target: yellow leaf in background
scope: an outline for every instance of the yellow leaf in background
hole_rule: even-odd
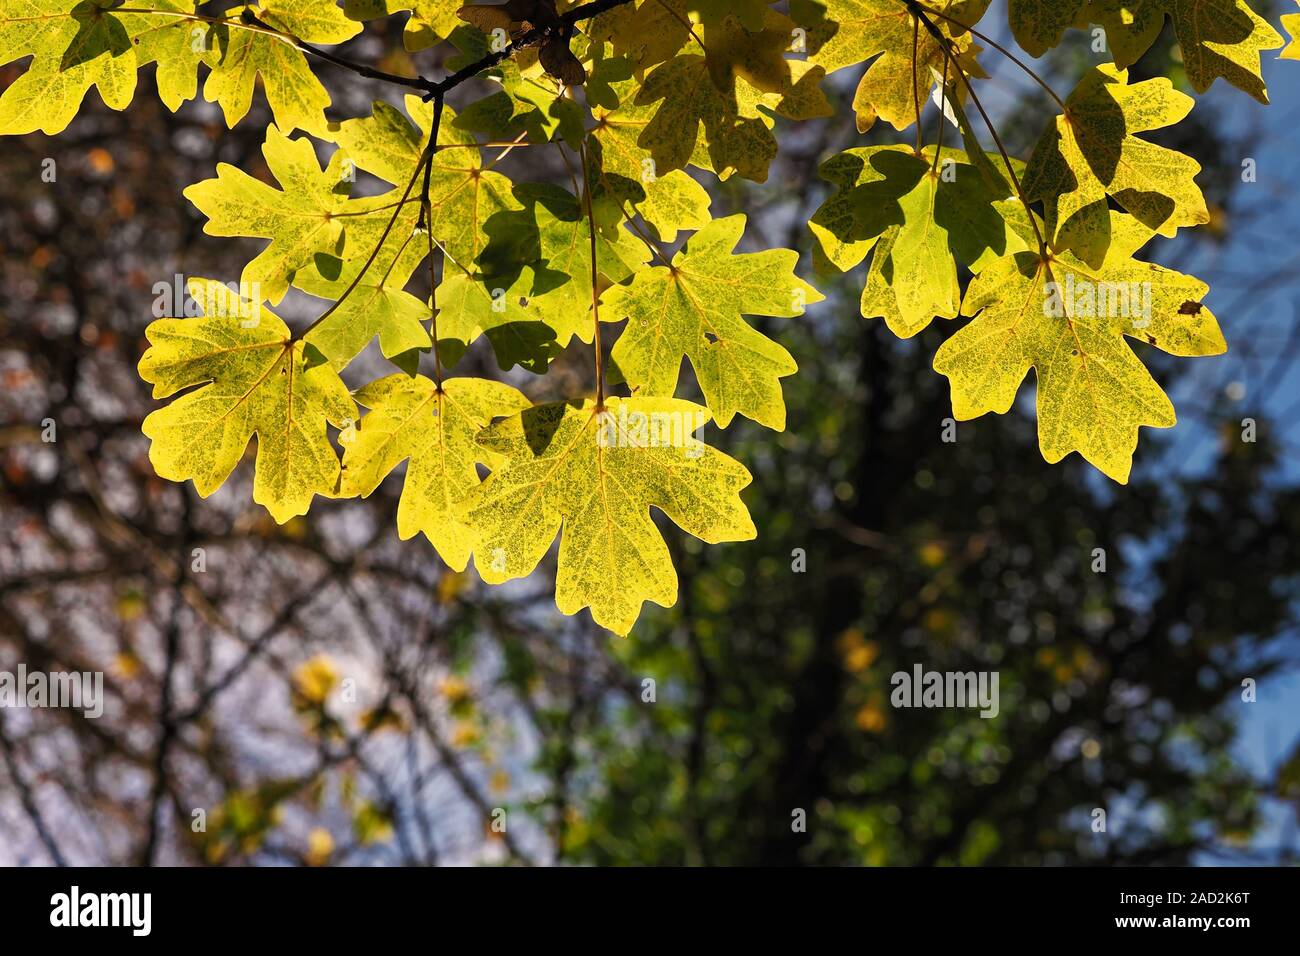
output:
[[[474,378],[454,378],[444,381],[441,392],[430,379],[398,373],[369,384],[354,394],[357,402],[372,410],[362,419],[344,453],[342,495],[367,497],[400,462],[409,459],[397,516],[398,532],[403,541],[422,531],[448,565],[457,571],[466,569],[473,541],[473,530],[457,511],[461,499],[480,483],[475,463],[490,463],[491,455],[474,441],[478,433],[497,416],[510,415],[531,404],[519,391],[503,383]]]
[[[470,685],[462,678],[454,674],[443,679],[439,686],[439,691],[450,703],[455,704],[468,699],[471,693]]]
[[[879,733],[884,730],[887,724],[887,715],[878,702],[871,702],[863,706],[857,713],[855,717],[855,723],[859,730],[869,733]]]
[[[334,840],[329,831],[322,828],[315,828],[308,834],[308,846],[304,858],[308,866],[323,866],[327,864],[334,848]]]
[[[142,663],[133,651],[128,650],[116,655],[113,660],[113,670],[122,680],[127,681],[133,680],[142,671]]]
[[[116,601],[116,609],[119,619],[125,622],[137,620],[144,612],[146,605],[144,595],[138,590],[133,587],[118,594]]]
[[[666,607],[676,602],[677,580],[668,549],[649,512],[655,506],[690,534],[710,543],[753,539],[756,531],[738,492],[752,480],[742,464],[693,437],[710,416],[706,408],[679,399],[608,398],[602,412],[591,401],[538,406],[489,426],[478,441],[505,460],[465,501],[469,523],[478,530],[474,565],[488,584],[530,575],[562,528],[555,600],[560,611],[571,615],[588,606],[596,623],[625,636],[647,599]]]
[[[368,733],[376,733],[386,730],[393,730],[399,732],[405,732],[408,728],[407,722],[403,719],[401,715],[390,709],[381,707],[364,711],[359,717],[358,723],[362,730]]]
[[[339,681],[339,674],[332,660],[325,654],[314,656],[297,667],[293,675],[294,689],[301,698],[314,705],[323,704]]]
[[[435,589],[435,592],[438,602],[445,605],[455,601],[464,590],[469,580],[465,574],[457,572],[446,571],[439,576]]]
[[[464,748],[472,746],[481,739],[481,732],[477,725],[469,721],[459,721],[453,726],[450,742],[454,748]]]
[[[151,413],[143,422],[143,433],[152,440],[149,459],[160,476],[177,482],[192,479],[199,494],[206,498],[224,483],[255,434],[258,442],[253,496],[280,524],[307,511],[314,494],[333,495],[341,468],[326,431],[327,422],[341,428],[352,421],[357,410],[342,380],[318,350],[292,338],[286,324],[259,303],[248,302],[213,280],[193,279],[188,288],[206,316],[189,319],[164,318],[151,323],[145,331],[150,344],[139,364],[139,375],[154,386],[153,397],[163,398],[191,388],[167,406]]]
[[[392,817],[387,810],[370,801],[363,801],[353,813],[353,832],[359,843],[365,845],[390,839],[393,833]]]
[[[1100,268],[1093,268],[1067,252],[1054,252],[1044,259],[1029,251],[995,261],[971,282],[961,312],[975,318],[939,347],[933,367],[950,379],[954,417],[965,421],[990,412],[1007,413],[1029,368],[1037,370],[1038,436],[1043,457],[1053,464],[1074,450],[1116,482],[1127,483],[1141,425],[1168,428],[1176,423],[1172,403],[1123,339],[1126,335],[1178,356],[1216,355],[1227,349],[1214,315],[1199,304],[1209,288],[1197,279],[1131,258],[1152,233],[1131,217],[1111,212],[1111,247]]]

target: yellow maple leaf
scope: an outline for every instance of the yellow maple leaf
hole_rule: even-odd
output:
[[[859,83],[853,103],[860,132],[866,132],[881,117],[901,131],[915,122],[918,104],[924,107],[931,89],[943,75],[945,67],[945,44],[955,54],[968,75],[982,76],[966,26],[974,25],[984,13],[989,0],[933,0],[921,4],[933,26],[946,38],[943,45],[922,25],[918,24],[905,4],[896,0],[792,0],[791,11],[794,21],[807,31],[808,62],[830,73],[871,60]],[[949,76],[955,76],[955,68],[949,67]]]
[[[1205,200],[1194,179],[1202,167],[1189,156],[1138,138],[1135,133],[1160,129],[1182,120],[1194,106],[1192,98],[1174,89],[1168,79],[1158,78],[1129,84],[1127,71],[1105,64],[1087,72],[1066,101],[1066,113],[1055,118],[1037,145],[1025,171],[1023,186],[1028,199],[1047,202],[1049,224],[1070,235],[1070,248],[1093,265],[1100,261],[1109,243],[1107,195],[1152,230],[1172,237],[1178,228],[1209,222]]]
[[[996,260],[972,281],[962,305],[963,315],[976,317],[941,346],[934,359],[934,369],[950,379],[954,417],[964,421],[990,412],[1007,413],[1030,367],[1037,373],[1038,432],[1042,454],[1052,464],[1074,451],[1118,483],[1127,483],[1141,425],[1168,428],[1175,424],[1174,406],[1123,338],[1129,336],[1181,357],[1224,353],[1227,347],[1214,315],[1200,304],[1209,287],[1197,279],[1132,258],[1153,233],[1131,216],[1111,211],[1111,244],[1101,265],[1096,269],[1066,251],[1026,252]]]
[[[190,0],[159,0],[149,6],[158,13],[144,14],[115,12],[107,0],[6,0],[0,19],[0,65],[32,55],[30,67],[0,94],[0,134],[20,134],[39,129],[51,136],[65,129],[77,112],[86,93],[94,86],[107,107],[121,111],[133,100],[139,66],[158,61],[157,84],[160,97],[172,112],[195,95],[199,63],[213,61],[206,43],[209,27],[173,14],[193,14],[196,4]]]
[[[327,435],[326,422],[345,428],[357,411],[345,385],[320,351],[293,338],[284,322],[259,303],[247,301],[214,280],[192,279],[188,289],[205,314],[191,319],[165,318],[151,323],[145,331],[150,344],[139,364],[139,375],[152,385],[155,399],[192,389],[146,417],[141,430],[151,439],[150,460],[160,477],[176,481],[192,480],[203,498],[221,486],[242,457],[251,437],[258,436],[253,496],[280,524],[307,511],[314,494],[333,495],[340,475],[339,461]]]
[[[439,124],[439,148],[432,161],[429,190],[431,213],[430,230],[452,260],[464,269],[471,269],[487,242],[484,224],[494,213],[523,208],[513,195],[510,179],[485,167],[473,134],[456,127],[454,111],[445,107]],[[432,122],[433,106],[410,94],[404,100],[408,120],[395,106],[376,100],[370,116],[332,124],[327,136],[339,144],[357,166],[398,187],[398,195],[375,197],[382,204],[394,203],[415,171],[427,142]]]
[[[677,579],[666,543],[651,518],[650,507],[656,507],[689,533],[709,543],[752,539],[757,533],[738,492],[752,481],[743,465],[693,436],[709,418],[708,410],[691,402],[665,398],[608,398],[602,411],[592,401],[536,406],[492,425],[479,437],[480,444],[503,457],[504,463],[467,497],[463,506],[468,522],[476,529],[475,566],[488,584],[530,575],[562,527],[555,600],[560,612],[570,615],[590,606],[595,623],[626,636],[647,599],[666,607],[676,602]]]
[[[204,99],[220,104],[228,126],[232,129],[249,111],[255,86],[260,82],[278,125],[286,133],[299,129],[321,136],[325,129],[324,111],[331,103],[330,96],[308,65],[305,55],[287,39],[262,30],[223,26],[224,39],[219,56],[204,86]],[[224,17],[237,22],[247,12],[269,27],[314,44],[339,44],[361,32],[361,25],[347,18],[335,3],[316,0],[260,0],[257,4],[225,10]]]
[[[342,256],[346,240],[344,222],[360,221],[364,217],[340,219],[337,214],[369,211],[377,204],[373,199],[349,201],[351,167],[344,151],[336,151],[323,171],[319,166],[311,141],[304,137],[291,139],[274,126],[268,127],[262,154],[281,188],[275,189],[230,164],[218,163],[216,177],[188,186],[182,194],[209,218],[203,231],[214,236],[249,236],[270,239],[270,243],[244,269],[240,281],[273,304],[280,303],[297,271],[312,266],[317,255]]]
[[[629,286],[613,286],[603,297],[605,320],[629,319],[611,354],[630,387],[647,396],[671,396],[675,392],[683,356],[689,357],[708,405],[720,426],[726,427],[737,412],[779,431],[785,428],[785,410],[779,379],[798,370],[788,350],[744,322],[744,314],[789,317],[801,315],[806,304],[822,300],[820,293],[792,272],[798,256],[789,249],[737,254],[733,251],[743,234],[747,218],[742,214],[715,220],[693,235],[669,266],[638,270]]]
[[[492,455],[475,441],[478,432],[496,417],[512,414],[531,404],[519,391],[503,383],[475,378],[454,378],[444,381],[441,391],[428,378],[397,373],[364,386],[353,397],[369,411],[346,446],[343,462],[342,494],[368,496],[400,461],[409,459],[397,516],[399,537],[405,540],[422,531],[449,566],[459,572],[466,568],[473,542],[472,530],[457,511],[461,499],[480,482],[475,464],[492,462]]]
[[[404,11],[412,11],[405,25],[403,37],[405,48],[413,52],[428,48],[450,35],[453,30],[464,22],[457,16],[457,11],[463,4],[463,0],[344,0],[344,13],[351,19],[364,21],[385,17]]]
[[[1269,101],[1261,72],[1261,53],[1281,46],[1282,38],[1267,21],[1252,10],[1247,0],[1091,0],[1086,14],[1088,19],[1103,26],[1117,66],[1123,69],[1135,63],[1157,38],[1167,17],[1172,19],[1187,78],[1197,93],[1204,93],[1220,76],[1264,104]]]

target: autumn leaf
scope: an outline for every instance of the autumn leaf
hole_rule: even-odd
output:
[[[280,524],[307,511],[314,495],[333,495],[339,479],[339,462],[327,436],[326,423],[344,428],[357,413],[345,385],[320,352],[302,341],[294,341],[285,323],[258,302],[247,301],[212,279],[193,279],[188,290],[201,307],[205,317],[188,319],[166,318],[151,323],[145,331],[150,344],[139,364],[139,376],[153,385],[153,397],[164,398],[192,389],[146,417],[141,430],[151,439],[150,460],[159,476],[174,481],[193,480],[198,493],[205,498],[221,486],[242,457],[251,437],[258,436],[253,496]]]
[[[1028,199],[1049,203],[1049,222],[1077,237],[1089,237],[1086,245],[1075,245],[1072,250],[1095,265],[1106,252],[1107,195],[1145,225],[1162,235],[1173,236],[1178,228],[1205,223],[1209,218],[1203,195],[1193,179],[1202,167],[1191,157],[1141,139],[1133,134],[1164,128],[1182,120],[1193,107],[1193,99],[1175,90],[1168,79],[1158,78],[1129,84],[1127,71],[1103,64],[1087,73],[1066,101],[1066,113],[1057,117],[1039,141],[1025,171],[1024,188]]]
[[[965,421],[990,412],[1007,413],[1029,368],[1036,369],[1039,441],[1044,458],[1053,464],[1075,450],[1112,480],[1127,483],[1140,426],[1166,428],[1175,425],[1174,406],[1123,338],[1127,335],[1176,356],[1218,355],[1227,349],[1214,315],[1200,304],[1209,287],[1197,279],[1132,258],[1153,232],[1131,216],[1111,211],[1111,245],[1101,266],[1095,269],[1068,252],[1054,250],[1043,258],[1036,252],[1023,252],[996,260],[974,278],[962,304],[962,314],[975,318],[939,347],[933,367],[950,379],[954,418]]]
[[[750,33],[734,18],[726,18],[715,30],[705,30],[703,53],[678,54],[649,73],[636,96],[636,105],[659,104],[638,138],[638,145],[650,151],[656,176],[683,167],[688,163],[713,170],[723,179],[733,171],[747,179],[763,183],[776,150],[773,114],[799,120],[832,114],[819,85],[825,70],[813,63],[785,59],[794,22],[772,11],[760,33]]]
[[[331,97],[312,72],[303,53],[283,37],[256,28],[221,27],[217,35],[223,37],[219,61],[215,63],[204,86],[204,99],[220,104],[228,126],[233,128],[249,111],[255,86],[260,82],[279,128],[287,133],[297,128],[320,136],[325,128],[324,109],[331,105]],[[224,17],[238,22],[246,13],[267,26],[313,44],[339,44],[360,33],[361,25],[347,18],[335,3],[322,3],[317,0],[260,0],[259,4],[226,9]]]
[[[822,300],[822,294],[792,273],[798,256],[789,249],[737,254],[733,250],[743,235],[746,218],[742,214],[715,220],[693,236],[670,264],[637,271],[630,285],[612,287],[603,298],[602,318],[608,321],[629,320],[610,354],[630,386],[639,395],[667,397],[675,393],[683,357],[689,358],[709,408],[721,427],[726,427],[737,412],[776,430],[785,429],[785,410],[779,379],[798,370],[795,361],[782,346],[750,327],[743,315],[800,316],[806,304]]]
[[[402,460],[409,460],[397,513],[398,533],[404,541],[422,532],[450,567],[462,572],[467,565],[473,543],[472,529],[464,523],[457,507],[461,499],[480,482],[475,463],[491,464],[493,455],[475,442],[476,435],[496,417],[510,415],[531,405],[521,393],[507,384],[474,378],[454,378],[444,381],[441,390],[426,377],[395,374],[368,384],[354,394],[355,400],[370,411],[364,416],[344,451],[342,495],[367,497]]]
[[[336,151],[323,171],[319,166],[312,143],[306,138],[291,139],[274,126],[268,128],[262,155],[281,188],[275,189],[230,164],[217,164],[217,177],[187,187],[182,194],[209,218],[203,231],[214,236],[253,236],[271,240],[267,247],[245,267],[240,281],[249,287],[260,286],[260,296],[275,305],[282,299],[296,273],[322,255],[340,258],[344,252],[346,215],[367,213],[380,204],[373,200],[348,200],[353,168],[345,152]]]
[[[709,543],[752,539],[757,533],[738,492],[752,481],[749,472],[738,462],[694,437],[694,432],[709,420],[708,409],[680,399],[607,398],[602,412],[591,402],[536,406],[492,425],[478,438],[481,445],[505,459],[466,499],[462,510],[476,531],[474,564],[485,581],[496,584],[530,574],[561,532],[556,589],[556,607],[569,616],[588,606],[597,624],[626,636],[647,599],[667,608],[676,602],[677,580],[666,543],[650,517],[651,506],[660,510],[687,532]]]
[[[586,32],[597,42],[608,42],[615,56],[629,58],[638,71],[644,71],[670,59],[692,40],[691,27],[687,0],[647,0],[643,2],[624,5],[602,13],[590,22]]]
[[[1102,25],[1117,67],[1124,69],[1136,62],[1158,37],[1167,16],[1172,19],[1187,78],[1197,93],[1204,93],[1219,76],[1263,103],[1269,102],[1261,71],[1261,53],[1282,46],[1282,38],[1267,21],[1252,10],[1247,0],[1090,0],[1088,14],[1091,21]]]
[[[498,90],[468,104],[455,118],[455,126],[503,141],[513,140],[522,133],[532,142],[548,142],[558,137],[573,145],[582,137],[583,114],[576,100],[566,95],[564,85],[548,74],[532,49],[526,48],[479,75],[485,80],[500,86]],[[451,33],[450,40],[461,53],[447,60],[447,69],[460,69],[492,53],[491,39],[475,28],[463,26]]]
[[[930,147],[918,157],[910,147],[882,146],[847,150],[823,164],[822,176],[842,187],[812,217],[809,223],[827,260],[842,271],[854,267],[874,248],[874,254],[861,300],[863,317],[883,317],[893,333],[907,339],[927,327],[934,317],[956,318],[961,295],[958,264],[977,274],[992,259],[1029,248],[998,203],[1010,194],[1005,180],[991,186],[964,154],[946,149],[938,158]]]

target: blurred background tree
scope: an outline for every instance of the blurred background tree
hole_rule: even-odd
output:
[[[947,386],[929,364],[951,323],[903,343],[857,313],[861,273],[817,278],[828,298],[803,319],[763,323],[798,359],[801,373],[785,382],[790,425],[780,436],[738,422],[712,440],[750,466],[757,542],[703,548],[665,523],[682,586],[675,609],[648,608],[626,642],[555,612],[548,573],[493,590],[444,568],[423,540],[396,540],[397,475],[364,503],[316,503],[310,516],[279,527],[250,501],[247,467],[210,500],[154,476],[138,426],[153,402],[135,373],[145,327],[177,273],[234,278],[257,244],[209,238],[179,191],[225,160],[264,177],[256,122],[228,132],[210,104],[191,103],[174,116],[143,95],[125,114],[90,108],[61,137],[8,140],[0,165],[0,669],[105,670],[108,706],[98,721],[72,711],[0,711],[0,863],[271,863],[1063,864],[1294,861],[1300,713],[1294,702],[1300,496],[1295,439],[1298,263],[1285,236],[1300,211],[1295,127],[1300,87],[1272,70],[1268,110],[1218,84],[1188,120],[1154,138],[1197,157],[1215,221],[1163,244],[1156,258],[1208,280],[1232,350],[1165,379],[1183,419],[1173,433],[1145,433],[1131,486],[1110,486],[1076,458],[1051,467],[1038,454],[1032,412],[963,423],[946,442]],[[786,128],[769,184],[715,183],[714,213],[748,212],[753,246],[811,247],[804,222],[825,194],[816,164],[838,149],[894,138],[886,129],[859,137],[845,107],[834,120]],[[997,670],[1001,713],[891,708],[889,675],[921,663],[927,670]],[[995,116],[1012,152],[1024,157],[1050,113],[1046,99],[1009,65],[987,54]],[[537,401],[586,390],[589,356],[574,348],[548,378],[515,380]],[[1058,90],[1103,56],[1077,31],[1042,64]],[[387,33],[353,41],[353,58],[404,68],[399,19]],[[340,115],[362,115],[382,90],[325,72]],[[1177,48],[1166,34],[1135,70],[1182,80]],[[567,182],[561,161],[523,149],[503,161]],[[310,298],[292,292],[285,319],[305,324],[315,312]],[[476,349],[465,361],[489,373],[495,361]],[[1242,700],[1244,679],[1259,682],[1259,703]],[[1093,833],[1093,809],[1107,810],[1107,833]],[[1257,159],[1258,181],[1243,182],[1244,158]],[[447,51],[419,54],[426,74]],[[1257,441],[1243,441],[1243,419],[1255,420]],[[855,76],[837,89],[846,108]]]

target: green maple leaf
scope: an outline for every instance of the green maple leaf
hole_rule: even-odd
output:
[[[139,376],[153,385],[154,398],[164,398],[186,389],[192,389],[146,417],[141,430],[151,439],[150,460],[159,476],[174,481],[193,480],[198,493],[205,498],[222,485],[243,456],[251,437],[258,436],[253,501],[265,506],[278,523],[306,512],[314,495],[333,495],[340,477],[339,461],[327,435],[327,422],[341,428],[351,423],[357,409],[337,373],[314,347],[293,339],[285,323],[258,302],[249,302],[213,280],[192,279],[188,290],[205,312],[203,318],[155,320],[145,331],[151,345],[139,362]]]
[[[875,249],[861,301],[863,317],[883,317],[892,332],[904,338],[917,334],[936,317],[955,318],[961,296],[956,267],[959,263],[977,275],[990,260],[1028,247],[998,203],[1007,193],[990,188],[975,167],[946,154],[943,168],[936,170],[928,162],[899,164],[887,174],[901,177],[890,189],[913,182],[913,186],[896,201],[901,223],[888,225]],[[870,230],[882,221],[882,211],[867,213]]]
[[[325,130],[324,110],[331,104],[331,97],[312,72],[303,53],[283,38],[261,31],[232,26],[220,28],[225,35],[223,49],[204,86],[204,99],[220,104],[228,126],[232,128],[248,113],[255,87],[260,80],[277,125],[286,133],[298,128],[320,136]],[[238,21],[246,10],[266,25],[313,44],[339,44],[356,35],[363,27],[346,17],[334,3],[322,3],[317,0],[265,0],[255,5],[228,9],[225,18]]]
[[[1198,93],[1205,92],[1219,76],[1263,103],[1268,103],[1267,91],[1261,74],[1260,53],[1282,45],[1282,37],[1243,0],[1091,0],[1087,13],[1090,20],[1103,25],[1117,67],[1126,68],[1136,62],[1157,38],[1167,16],[1172,19],[1188,81]]]
[[[735,17],[726,17],[717,27],[704,29],[703,54],[680,54],[653,69],[645,79],[634,101],[638,105],[660,103],[652,119],[646,124],[636,142],[651,153],[656,176],[692,164],[715,171],[724,180],[733,171],[750,180],[763,182],[778,148],[771,130],[775,115],[801,120],[833,113],[819,86],[825,72],[819,65],[786,59],[794,22],[774,11],[766,12],[763,31],[748,32]]]
[[[457,15],[457,10],[464,4],[459,0],[344,0],[344,13],[350,19],[364,21],[376,19],[406,11],[412,12],[405,25],[403,40],[406,50],[413,52],[429,48],[449,36],[462,22]]]
[[[19,134],[39,130],[51,135],[61,132],[73,120],[87,91],[94,86],[105,104],[114,110],[124,110],[134,96],[137,68],[157,60],[159,97],[173,111],[195,95],[198,65],[207,60],[206,37],[210,27],[177,17],[113,12],[111,0],[8,0],[0,17],[0,65],[31,55],[30,67],[0,94],[0,134]],[[158,0],[153,9],[193,14],[196,5],[185,0]]]
[[[750,540],[757,534],[739,493],[752,479],[742,464],[695,438],[693,433],[709,420],[708,409],[679,399],[607,398],[602,412],[591,402],[536,406],[491,425],[479,436],[479,443],[505,461],[467,496],[461,510],[475,531],[474,562],[485,582],[499,583],[531,574],[562,528],[556,583],[556,605],[562,613],[571,615],[588,606],[596,623],[624,636],[631,628],[646,600],[668,607],[676,601],[677,581],[668,548],[650,515],[651,506],[659,509],[687,532],[709,543]]]
[[[1079,24],[1090,0],[1009,0],[1009,17],[1011,28],[1016,40],[1024,50],[1034,57],[1038,57],[1059,43],[1065,30]],[[1127,0],[1127,5],[1132,6],[1132,0]]]
[[[440,125],[439,150],[434,155],[430,180],[431,232],[454,262],[467,270],[476,262],[488,239],[482,226],[494,213],[521,207],[512,194],[509,179],[484,167],[472,134],[455,128],[455,114],[445,107]],[[347,153],[357,166],[402,189],[416,170],[432,125],[432,105],[411,94],[405,98],[406,111],[416,121],[414,126],[398,109],[379,100],[373,104],[372,116],[332,124],[329,134]]]
[[[590,132],[589,168],[595,202],[612,204],[619,219],[625,214],[625,205],[641,215],[665,241],[672,241],[680,230],[697,230],[709,221],[710,198],[706,190],[682,169],[658,170],[650,151],[637,142],[656,112],[655,106],[635,103],[641,87],[640,81],[628,79],[610,84],[612,94],[617,97],[615,106],[594,105],[592,111],[596,126]]]
[[[339,369],[349,363],[377,334],[383,356],[390,359],[415,349],[429,349],[433,343],[423,324],[430,318],[430,309],[425,302],[405,290],[412,274],[426,259],[426,246],[421,237],[413,233],[415,206],[409,205],[395,230],[409,238],[403,242],[387,242],[352,290],[328,316],[305,336],[305,341],[317,347]],[[335,278],[326,278],[316,270],[306,270],[295,277],[294,284],[305,292],[331,300],[338,300],[349,288],[365,264],[365,259],[355,258],[342,264]]]
[[[689,358],[708,405],[721,427],[726,427],[737,412],[776,430],[784,430],[785,410],[779,379],[798,370],[795,361],[782,346],[753,329],[742,317],[747,314],[786,317],[801,315],[806,304],[822,300],[822,294],[792,273],[798,255],[789,249],[739,254],[733,252],[745,229],[744,214],[715,220],[691,237],[685,248],[675,255],[670,267],[658,266],[638,271],[629,286],[613,286],[603,297],[602,318],[609,321],[629,320],[610,355],[637,395],[671,396],[675,391],[683,357]]]
[[[532,267],[524,266],[513,280],[490,279],[455,268],[445,271],[437,291],[438,319],[438,354],[446,366],[451,367],[458,362],[470,344],[485,334],[492,346],[500,368],[507,370],[517,365],[536,374],[544,374],[550,363],[563,349],[556,339],[556,330],[540,319],[529,307],[528,295],[535,282]]]
[[[404,541],[422,532],[450,567],[462,572],[467,565],[473,543],[473,529],[464,522],[458,507],[462,499],[480,483],[475,463],[492,464],[495,456],[475,441],[477,434],[496,417],[511,415],[531,405],[513,386],[476,378],[455,378],[444,381],[441,390],[428,378],[395,374],[364,386],[352,396],[369,410],[345,446],[341,495],[366,497],[373,492],[388,473],[404,460],[409,460],[397,513],[398,534]]]
[[[1067,112],[1055,119],[1039,141],[1025,171],[1024,188],[1028,199],[1048,202],[1051,224],[1078,237],[1092,237],[1088,244],[1073,247],[1074,251],[1095,264],[1106,251],[1107,196],[1160,235],[1173,236],[1178,228],[1204,223],[1210,220],[1203,195],[1193,180],[1202,167],[1188,155],[1138,139],[1135,133],[1159,129],[1180,121],[1191,109],[1195,101],[1174,89],[1168,79],[1158,78],[1129,84],[1127,71],[1103,64],[1086,74],[1066,101]]]
[[[533,277],[531,289],[526,293],[528,313],[554,330],[557,345],[564,348],[574,336],[589,344],[592,340],[591,240],[588,222],[579,198],[561,187],[540,183],[526,183],[515,187],[515,197],[525,204],[524,210],[499,213],[485,228],[492,239],[482,258],[493,266],[492,276],[511,282],[520,264],[530,264]],[[616,225],[606,230],[597,229],[595,241],[599,288],[625,280],[647,263],[651,251],[628,231]]]
[[[653,173],[659,176],[690,163],[713,170],[723,179],[732,172],[756,182],[766,182],[768,169],[778,150],[771,128],[775,121],[758,107],[798,120],[831,113],[828,104],[818,88],[822,74],[821,68],[802,63],[791,67],[791,84],[785,92],[759,92],[740,76],[734,77],[731,90],[718,89],[706,57],[684,53],[655,68],[643,84],[635,102],[639,105],[660,102],[656,112],[640,133],[636,144],[649,151],[654,162]]]
[[[1116,482],[1127,483],[1140,426],[1167,428],[1175,424],[1174,406],[1123,338],[1127,335],[1179,357],[1221,354],[1227,348],[1213,313],[1199,304],[1209,288],[1199,280],[1132,258],[1153,232],[1131,216],[1111,211],[1111,244],[1101,265],[1095,268],[1059,248],[1042,257],[1036,252],[1019,253],[990,263],[969,285],[961,312],[975,318],[941,346],[934,359],[935,370],[950,378],[954,417],[964,421],[990,412],[1007,413],[1030,367],[1037,372],[1039,441],[1044,459],[1053,464],[1074,450]]]
[[[934,148],[927,148],[921,157],[903,145],[849,149],[822,164],[822,177],[840,186],[808,222],[824,257],[839,270],[854,268],[871,250],[875,250],[861,300],[863,317],[883,317],[893,333],[906,339],[920,332],[936,317],[955,319],[961,295],[957,269],[959,264],[976,273],[995,258],[1029,248],[1000,203],[1010,192],[1004,180],[991,184],[963,154],[945,149],[936,163]]]
[[[260,289],[259,297],[278,304],[296,273],[322,256],[342,257],[346,239],[345,224],[383,204],[375,199],[348,200],[352,168],[345,152],[336,151],[323,171],[319,166],[313,146],[306,138],[291,139],[273,126],[268,128],[262,155],[281,188],[276,189],[226,163],[217,164],[217,177],[187,187],[182,194],[209,218],[203,230],[210,235],[262,237],[271,240],[267,247],[245,267],[240,282]],[[376,220],[385,213],[374,211]]]

